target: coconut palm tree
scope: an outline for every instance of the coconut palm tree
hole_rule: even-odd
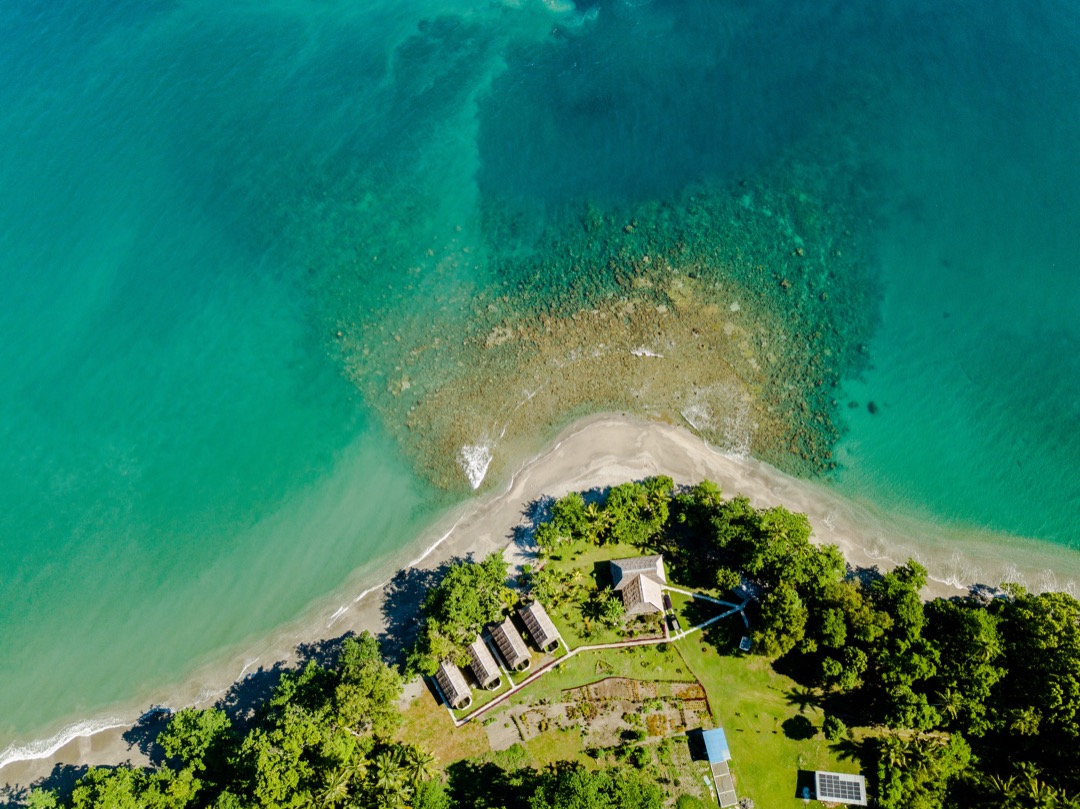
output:
[[[412,787],[407,778],[407,773],[402,760],[401,748],[395,746],[393,749],[383,751],[376,756],[374,762],[374,787],[380,805],[389,809],[404,809],[407,805],[413,791]]]
[[[935,695],[936,699],[935,707],[938,707],[944,715],[952,721],[956,720],[963,705],[963,696],[959,691],[952,687],[948,687]]]
[[[350,793],[350,779],[349,774],[345,767],[337,767],[327,772],[323,783],[316,796],[319,805],[323,807],[335,807],[347,800]]]
[[[896,734],[892,733],[882,737],[880,751],[882,759],[888,767],[902,770],[907,768],[911,758],[909,746],[905,740]]]
[[[404,747],[404,768],[413,784],[429,780],[438,773],[438,762],[434,755],[415,744],[409,744]]]
[[[1038,711],[1031,707],[1026,707],[1015,712],[1010,723],[1010,729],[1022,735],[1029,736],[1037,735],[1041,720],[1041,716]]]

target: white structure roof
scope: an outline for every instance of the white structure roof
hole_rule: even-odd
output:
[[[815,798],[819,801],[863,806],[867,805],[865,781],[864,777],[860,775],[822,771],[815,771]]]

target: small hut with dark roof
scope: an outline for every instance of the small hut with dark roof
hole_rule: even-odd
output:
[[[532,603],[519,609],[519,614],[524,622],[528,631],[534,642],[542,651],[551,652],[558,648],[561,638],[558,632],[543,606],[539,601],[533,601]]]
[[[444,697],[449,706],[455,710],[468,707],[472,703],[471,692],[460,669],[455,665],[444,660],[439,666],[435,678]]]
[[[501,655],[509,668],[518,671],[524,670],[530,665],[531,660],[524,641],[508,616],[502,623],[491,627],[491,634]]]
[[[470,668],[482,688],[489,689],[497,688],[501,682],[500,671],[494,657],[481,637],[477,637],[468,647],[468,652],[470,659]]]

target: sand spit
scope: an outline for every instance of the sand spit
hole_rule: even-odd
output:
[[[759,506],[780,504],[808,514],[818,540],[838,544],[851,564],[890,566],[913,555],[927,565],[934,580],[927,595],[951,596],[964,592],[962,586],[978,582],[995,585],[1004,580],[1020,581],[1032,588],[1074,589],[1080,578],[1080,554],[1047,544],[973,531],[943,530],[912,519],[900,519],[839,497],[820,484],[798,480],[756,460],[719,453],[686,428],[611,414],[584,419],[567,428],[544,452],[520,465],[502,489],[466,503],[445,515],[413,545],[378,567],[358,571],[346,588],[315,604],[298,620],[198,674],[182,686],[134,705],[109,710],[109,726],[93,733],[93,720],[82,720],[45,742],[12,745],[0,752],[0,783],[23,787],[50,774],[56,764],[79,765],[146,761],[138,747],[124,740],[125,731],[151,706],[213,705],[237,678],[255,678],[278,663],[296,660],[296,646],[365,630],[384,634],[388,627],[408,625],[416,599],[389,597],[385,584],[468,554],[480,556],[504,547],[515,565],[527,560],[531,552],[519,529],[528,525],[531,505],[540,498],[611,485],[656,474],[669,474],[679,483],[693,483],[710,477],[729,495],[743,493]],[[408,570],[395,576],[393,570],[404,565]]]

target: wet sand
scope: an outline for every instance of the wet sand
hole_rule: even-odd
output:
[[[875,511],[872,506],[843,499],[821,484],[795,479],[762,462],[718,453],[686,428],[616,415],[599,415],[572,424],[542,453],[520,465],[505,486],[460,506],[445,515],[399,557],[356,572],[348,586],[313,605],[305,614],[269,637],[246,644],[244,651],[207,668],[178,688],[112,712],[114,727],[65,741],[60,733],[51,744],[39,743],[36,750],[8,748],[0,754],[0,783],[19,788],[49,776],[57,765],[85,765],[146,762],[136,723],[151,705],[207,707],[225,696],[234,704],[259,698],[276,678],[277,671],[303,657],[318,657],[331,641],[349,632],[372,631],[393,651],[415,627],[415,610],[433,571],[451,559],[504,549],[512,566],[530,559],[529,531],[534,503],[572,491],[600,488],[651,475],[668,474],[679,484],[695,483],[706,477],[719,483],[726,495],[744,494],[757,506],[783,505],[808,514],[817,541],[837,544],[851,565],[888,567],[913,555],[929,568],[932,580],[926,596],[959,596],[973,583],[996,585],[1004,580],[1020,581],[1034,589],[1073,589],[1080,578],[1080,554],[1038,542],[971,531],[949,530]]]

